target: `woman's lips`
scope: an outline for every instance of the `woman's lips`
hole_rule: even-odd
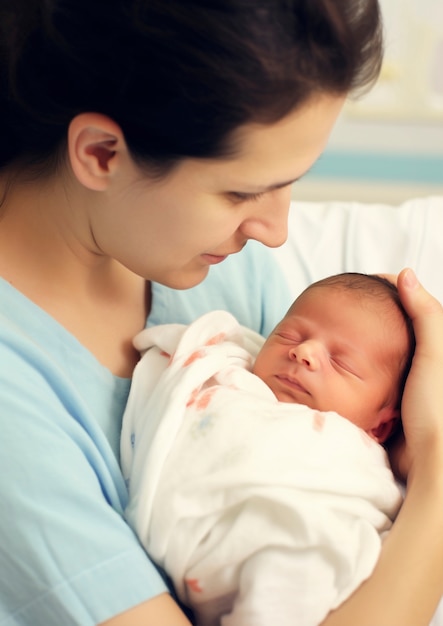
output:
[[[207,264],[212,265],[220,263],[224,261],[228,257],[234,254],[240,253],[248,241],[245,241],[236,249],[228,251],[227,253],[222,255],[206,253],[202,254],[201,257]]]
[[[214,265],[220,263],[226,259],[228,255],[221,255],[203,254],[202,257],[205,261],[206,263],[210,265]]]

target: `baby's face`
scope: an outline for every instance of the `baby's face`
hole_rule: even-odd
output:
[[[397,401],[400,368],[407,346],[407,337],[405,325],[398,314],[398,319],[386,311],[389,303],[368,300],[364,294],[329,287],[311,288],[300,297],[290,312],[281,322],[266,341],[255,362],[254,371],[271,389],[280,401],[304,404],[312,408],[324,411],[335,411],[370,433],[385,410],[393,412]]]

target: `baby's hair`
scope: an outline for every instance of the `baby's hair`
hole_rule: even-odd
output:
[[[312,289],[317,288],[328,287],[359,291],[363,297],[377,298],[382,301],[393,303],[401,315],[406,327],[408,339],[408,348],[401,369],[399,381],[400,401],[411,365],[415,349],[415,338],[412,321],[406,312],[401,302],[397,287],[391,281],[384,277],[374,274],[367,274],[355,272],[346,272],[327,277],[311,284],[305,290],[301,295]]]

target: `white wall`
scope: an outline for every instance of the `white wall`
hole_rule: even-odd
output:
[[[294,187],[294,197],[323,200],[330,199],[400,202],[410,197],[433,194],[443,194],[443,0],[381,0],[385,24],[386,53],[380,80],[371,92],[358,101],[348,103],[332,135],[327,151],[310,175]]]

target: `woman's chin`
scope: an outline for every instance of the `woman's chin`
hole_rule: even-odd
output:
[[[209,266],[201,266],[190,270],[179,270],[153,280],[172,289],[183,290],[189,289],[196,286],[205,280],[209,272]]]

